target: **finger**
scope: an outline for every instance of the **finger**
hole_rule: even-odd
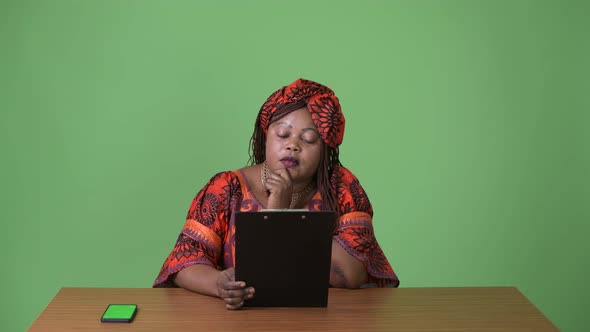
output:
[[[241,307],[244,303],[244,301],[250,299],[254,297],[254,290],[253,288],[249,288],[249,292],[245,293],[246,294],[242,297],[233,297],[223,298],[224,301],[229,309],[235,309]]]
[[[223,299],[225,303],[231,305],[235,305],[240,303],[244,301],[246,299],[242,297],[234,297],[232,298],[225,298]]]
[[[239,298],[246,299],[251,298],[253,297],[255,292],[254,288],[250,287],[249,288],[240,290],[225,290],[224,289],[222,298]]]
[[[292,179],[291,177],[290,170],[287,168],[281,168],[276,171],[276,174],[282,178],[290,183],[291,183]]]
[[[267,185],[268,183],[271,187],[275,187],[279,186],[286,189],[292,186],[292,181],[289,179],[285,170],[281,170],[281,173],[268,178],[267,181]]]
[[[237,310],[241,308],[243,306],[244,302],[243,301],[239,303],[234,305],[226,304],[226,309],[231,310]]]
[[[239,289],[233,290],[222,289],[220,293],[220,297],[224,299],[229,298],[243,298],[247,296],[249,294],[247,290],[243,289]]]
[[[267,180],[270,179],[274,179],[278,180],[283,179],[283,176],[280,174],[284,172],[284,169],[277,169],[277,170],[272,172],[268,175]]]
[[[287,176],[287,180],[290,182],[292,182],[292,176],[291,176],[289,168],[286,168],[284,169]]]
[[[269,178],[266,182],[266,187],[268,190],[280,188],[287,186],[286,181],[285,179],[281,178],[275,178],[271,179]]]
[[[255,292],[255,288],[253,287],[246,287],[248,288],[234,289],[223,289],[221,290],[220,297],[224,299],[227,298],[241,298],[245,299],[254,297]]]
[[[238,289],[242,289],[247,286],[246,285],[245,282],[241,281],[225,281],[223,284],[223,288],[226,290]]]

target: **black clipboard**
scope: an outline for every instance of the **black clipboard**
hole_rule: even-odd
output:
[[[327,307],[332,243],[332,232],[336,217],[335,213],[330,211],[313,212],[305,210],[264,210],[260,212],[238,212],[235,216],[236,232],[235,263],[236,280],[245,281],[247,285],[256,288],[254,298],[245,301],[245,306],[256,307]]]

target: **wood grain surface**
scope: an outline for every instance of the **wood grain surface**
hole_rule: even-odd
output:
[[[342,289],[330,289],[328,308],[248,308],[236,311],[226,310],[221,300],[175,288],[62,288],[29,329],[29,331],[233,331],[442,331],[559,331],[556,327],[530,302],[514,287],[493,287],[475,288],[414,288],[346,290]],[[107,305],[112,303],[127,303],[138,304],[138,311],[133,323],[101,323],[100,318]]]

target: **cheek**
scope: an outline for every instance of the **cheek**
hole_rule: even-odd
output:
[[[267,159],[272,158],[276,155],[280,147],[279,148],[279,143],[270,139],[268,139],[265,146],[266,155]]]
[[[320,148],[318,147],[319,148],[308,151],[309,153],[306,157],[306,159],[309,165],[315,167],[316,169],[319,164],[320,158]]]

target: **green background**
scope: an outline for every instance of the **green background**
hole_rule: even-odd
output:
[[[0,1],[0,6],[1,254],[1,331],[25,330],[62,286],[150,287],[182,226],[191,199],[214,173],[246,165],[248,144],[258,108],[273,91],[301,76],[330,86],[340,98],[348,124],[340,159],[356,174],[372,199],[377,237],[405,287],[452,286],[516,286],[563,331],[581,331],[588,326],[590,227],[590,44],[590,5],[584,1],[295,1]]]

